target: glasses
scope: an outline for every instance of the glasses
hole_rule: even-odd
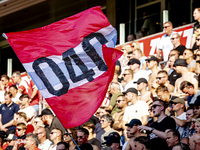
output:
[[[169,27],[170,26],[163,26],[163,30],[165,27],[165,29]]]
[[[82,139],[84,137],[82,136],[78,136],[76,137]]]
[[[197,38],[196,41],[200,41],[200,39]]]
[[[130,47],[134,48],[136,46],[133,45]]]
[[[154,109],[158,106],[159,107],[163,107],[161,105],[152,105],[151,109]]]
[[[103,123],[106,121],[104,120],[100,120],[100,124],[102,122]]]
[[[175,38],[171,38],[171,40],[173,40],[177,38],[176,36]]]
[[[51,135],[55,133],[57,132],[52,132],[50,133]]]
[[[17,131],[21,131],[23,129],[21,128],[16,128]]]
[[[123,76],[129,75],[131,74],[123,74]]]
[[[1,80],[1,82],[4,82],[6,80]]]
[[[39,134],[42,134],[42,132],[38,133],[36,133],[37,137]]]
[[[71,135],[72,137],[73,133],[66,133],[63,135],[67,136]]]
[[[123,100],[118,100],[115,102],[120,103],[121,101],[125,101]]]
[[[157,80],[162,80],[160,79],[165,78],[165,76],[163,77],[156,77]]]

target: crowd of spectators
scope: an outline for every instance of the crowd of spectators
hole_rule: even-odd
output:
[[[76,149],[87,150],[98,150],[102,149],[119,150],[187,150],[200,150],[200,92],[199,88],[200,70],[200,8],[195,8],[193,15],[196,22],[194,26],[194,32],[191,43],[190,50],[181,44],[181,38],[179,34],[173,31],[173,24],[169,21],[163,24],[164,34],[158,47],[157,55],[145,57],[141,50],[139,42],[135,41],[122,46],[123,55],[119,59],[115,69],[114,77],[109,86],[106,97],[101,106],[89,120],[81,126],[69,129],[65,129],[47,103],[41,110],[40,101],[44,101],[39,91],[27,73],[24,78],[19,71],[13,72],[11,79],[6,75],[1,75],[0,86],[0,99],[1,103],[0,110],[0,150],[64,150],[72,150]],[[159,63],[164,60],[166,64]],[[160,55],[163,51],[163,57]]]

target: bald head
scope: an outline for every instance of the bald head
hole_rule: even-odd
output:
[[[199,150],[200,148],[200,134],[198,133],[193,135],[192,135],[189,140],[190,148],[192,150]]]

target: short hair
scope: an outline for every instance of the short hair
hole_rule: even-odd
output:
[[[112,88],[114,88],[120,91],[120,84],[116,82],[111,82],[110,84],[110,88],[114,89]]]
[[[166,106],[166,102],[162,100],[158,99],[155,99],[154,102],[158,101],[164,108],[163,112],[164,110],[165,112]]]
[[[20,116],[21,117],[23,117],[27,122],[27,117],[26,113],[22,112],[17,112],[16,114]]]
[[[170,52],[174,51],[175,52],[178,54],[178,58],[180,55],[180,51],[176,50],[177,49],[172,49]],[[170,57],[171,57],[175,55],[170,55]],[[176,59],[178,59],[177,57]]]
[[[29,100],[29,98],[28,94],[22,94],[19,98],[20,100],[24,98],[28,98]]]
[[[1,78],[4,78],[8,80],[11,79],[6,75],[1,75]]]
[[[200,13],[200,7],[197,7],[193,10],[197,9]]]
[[[89,135],[89,131],[87,129],[83,128],[79,128],[77,132],[82,132],[86,135]]]
[[[25,136],[27,137],[25,138],[30,137],[32,141],[34,141],[36,146],[40,145],[39,144],[39,141],[37,135],[36,135],[32,133],[29,133]]]
[[[130,52],[133,51],[131,47],[131,45],[127,44],[121,47],[124,48],[125,52],[126,50],[128,54]]]
[[[59,142],[58,141],[57,146],[60,145],[64,145],[65,149],[64,147],[65,150],[68,149],[69,149],[69,144],[65,142]]]
[[[142,49],[136,48],[138,49],[133,50],[138,52],[142,55],[143,54],[141,50]]]
[[[186,49],[183,51],[187,51],[185,50],[190,51],[194,56],[194,53],[192,49]]]
[[[160,70],[160,72],[159,70],[157,74],[161,74],[162,73],[168,75],[167,71],[163,70]]]
[[[194,111],[193,107],[191,107],[189,106],[186,111],[191,110],[193,110],[193,113]]]
[[[61,129],[57,128],[54,128],[50,131],[54,130],[58,130],[61,134],[61,138],[63,138],[63,133]]]
[[[12,93],[8,91],[7,90],[4,94],[4,96],[8,95],[11,99],[12,96]]]
[[[190,82],[188,81],[184,81],[180,84],[180,88],[181,92],[184,88],[188,87],[188,89],[191,85],[194,89],[194,85]]]
[[[10,88],[13,88],[17,90],[18,89],[16,85],[11,85]]]
[[[144,146],[148,149],[150,149],[151,145],[150,139],[148,137],[144,136],[141,136],[137,137],[133,140],[136,141],[144,145],[146,145]]]
[[[140,43],[138,41],[134,40],[131,44],[131,46],[134,42],[136,45],[137,46],[133,48],[138,49],[140,49]]]
[[[88,127],[86,128],[92,129],[92,133],[94,133],[95,128],[96,128],[94,124],[90,122],[87,122],[83,124],[83,127]]]
[[[123,71],[128,71],[133,77],[133,71],[130,69],[126,69]]]
[[[172,147],[179,146],[180,146],[181,149],[179,150],[190,150],[190,149],[189,145],[188,145],[184,143],[178,143],[176,144]]]
[[[163,24],[169,24],[170,26],[174,26],[173,25],[171,21],[168,21]]]
[[[22,129],[26,129],[27,131],[27,127],[25,123],[19,123],[16,125],[22,128]]]
[[[177,33],[173,33],[174,36],[175,34],[180,41],[181,37],[178,33]]]
[[[21,78],[21,74],[20,71],[16,71],[12,73],[15,74]]]
[[[168,88],[166,86],[162,85],[158,86],[155,92],[157,93],[160,92],[168,92],[169,94]]]
[[[172,132],[172,134],[175,138],[176,135],[178,138],[179,143],[180,141],[180,134],[178,130],[174,129],[170,129],[167,133]]]
[[[112,126],[114,122],[114,121],[113,117],[109,114],[105,114],[100,117],[101,118],[105,118],[109,124],[110,122],[111,124],[111,128]]]

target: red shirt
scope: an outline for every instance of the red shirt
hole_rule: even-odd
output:
[[[37,94],[33,98],[30,104],[30,106],[36,105],[36,104],[39,104],[40,94],[39,94],[39,90],[37,91]],[[34,83],[33,80],[30,80],[30,87],[31,87],[31,90],[33,92],[33,90],[36,86]],[[32,94],[32,93],[31,94]]]

